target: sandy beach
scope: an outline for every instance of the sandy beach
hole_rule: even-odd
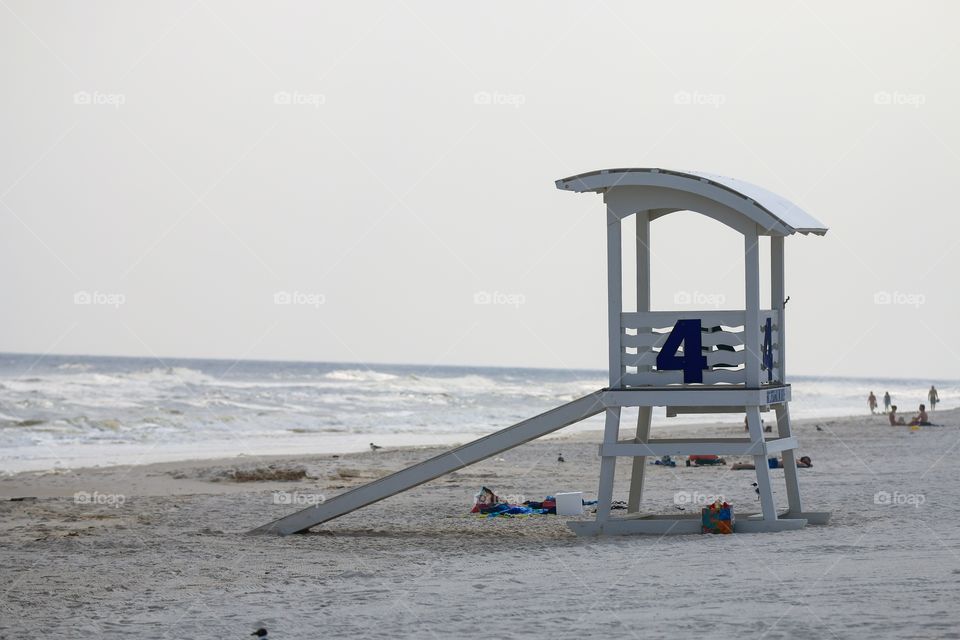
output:
[[[246,531],[324,496],[330,496],[442,451],[428,448],[388,449],[364,454],[252,457],[19,474],[0,479],[2,560],[5,586],[0,638],[142,637],[239,638],[264,625],[272,638],[351,637],[590,637],[684,638],[702,634],[763,638],[811,637],[960,638],[960,614],[955,606],[960,578],[960,485],[956,481],[960,410],[940,411],[931,418],[944,427],[891,428],[884,416],[798,421],[795,431],[815,467],[801,471],[803,497],[808,508],[834,512],[831,525],[778,534],[577,539],[559,516],[484,518],[467,513],[481,484],[515,500],[536,499],[559,491],[582,490],[588,500],[596,495],[599,433],[581,433],[536,441],[339,519],[306,534],[283,538],[246,535]],[[670,514],[681,503],[721,494],[740,509],[755,510],[752,472],[734,472],[727,466],[691,468],[650,467],[645,510]],[[733,436],[741,429],[729,425],[658,427],[655,436],[684,431]],[[629,464],[619,463],[616,499],[626,499]],[[772,471],[779,504],[785,503],[781,470]]]
[[[955,185],[960,166],[958,2],[669,3],[229,2],[222,0],[44,2],[0,0],[3,87],[0,176],[0,640],[602,639],[960,639],[960,297],[951,284],[960,270],[960,229]],[[890,425],[880,406],[925,426]],[[478,494],[506,513],[472,513]]]

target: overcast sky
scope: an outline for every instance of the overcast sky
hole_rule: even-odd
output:
[[[957,3],[795,2],[772,3],[534,2],[237,3],[209,0],[117,3],[4,0],[0,9],[0,132],[1,351],[588,368],[606,367],[605,211],[600,196],[557,191],[554,179],[609,166],[697,169],[746,179],[788,197],[830,227],[828,236],[788,238],[789,371],[802,374],[960,378],[957,181],[960,164],[960,45]],[[743,307],[742,240],[734,232],[697,214],[677,213],[653,223],[654,309],[676,309],[684,291],[722,309]]]

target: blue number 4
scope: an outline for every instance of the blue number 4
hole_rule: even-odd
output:
[[[702,353],[702,344],[701,321],[697,319],[682,319],[677,321],[656,359],[656,366],[658,370],[683,370],[683,384],[703,383],[703,370],[707,368],[707,359]],[[676,355],[683,344],[683,356]]]

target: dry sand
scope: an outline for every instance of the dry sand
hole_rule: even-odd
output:
[[[960,484],[957,480],[960,411],[940,411],[932,418],[948,427],[890,428],[883,416],[812,421],[796,425],[803,453],[812,456],[815,468],[800,471],[805,506],[835,512],[831,525],[778,534],[577,539],[557,516],[485,519],[467,514],[478,486],[487,485],[501,495],[537,499],[561,490],[581,490],[595,498],[599,464],[596,433],[537,441],[336,520],[309,534],[282,538],[245,535],[245,531],[294,510],[290,504],[275,504],[274,494],[301,501],[334,494],[439,452],[421,448],[339,456],[239,458],[17,475],[0,479],[0,496],[35,498],[0,502],[3,581],[0,638],[242,638],[262,624],[272,638],[645,637],[960,638]],[[673,513],[676,496],[722,494],[738,508],[756,509],[752,471],[649,467],[647,510]],[[236,482],[236,472],[301,471],[307,478]],[[617,499],[626,499],[629,463],[619,463]],[[740,436],[737,426],[695,427],[700,432]],[[774,470],[779,504],[785,503],[781,471]],[[890,493],[893,504],[877,504],[877,492]],[[76,503],[75,492],[91,494],[91,503]]]

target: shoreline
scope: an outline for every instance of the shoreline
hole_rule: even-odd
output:
[[[604,383],[587,372],[553,369],[461,367],[423,368],[413,365],[372,365],[301,362],[266,366],[258,361],[242,361],[228,371],[199,358],[168,362],[167,368],[143,358],[49,358],[38,363],[26,357],[0,354],[0,405],[0,476],[27,471],[92,468],[256,455],[343,454],[366,451],[370,442],[393,448],[401,446],[448,446],[477,439],[598,389]],[[865,389],[883,390],[885,382],[823,377],[811,379],[795,376],[791,410],[795,420],[831,420],[865,415]],[[663,407],[654,408],[654,433],[682,433],[721,421],[736,425],[743,415],[683,415],[667,420]],[[901,378],[889,390],[902,407],[916,406],[925,392],[919,382]],[[602,430],[603,418],[595,416],[547,437]],[[941,389],[948,405],[960,404],[959,380]]]
[[[67,480],[94,480],[97,486],[104,486],[115,492],[119,490],[118,479],[125,477],[154,477],[183,472],[188,478],[175,478],[163,483],[135,483],[133,495],[183,495],[202,490],[212,490],[216,493],[242,491],[245,484],[233,485],[217,481],[190,479],[198,470],[246,468],[281,464],[296,466],[322,461],[333,465],[399,458],[418,462],[470,441],[458,438],[454,435],[447,438],[448,442],[387,446],[375,453],[368,450],[340,451],[305,451],[217,456],[185,457],[168,460],[101,465],[20,470],[0,476],[0,499],[27,497],[69,497]],[[666,425],[655,425],[654,429],[662,435],[668,428],[673,436],[690,437],[694,435],[721,437],[743,437],[741,424],[730,422],[709,423],[681,423]],[[808,418],[792,421],[794,435],[801,436],[818,425],[842,428],[869,420],[879,428],[902,430],[910,427],[892,427],[887,424],[886,414],[878,413],[859,416],[838,416],[826,419]],[[603,429],[569,431],[562,430],[539,438],[524,446],[537,443],[557,448],[567,444],[571,446],[596,445],[602,441]],[[933,416],[939,415],[960,424],[960,408],[954,409],[939,409]],[[621,429],[621,437],[631,437],[632,428],[625,419]],[[25,486],[32,486],[37,493],[27,496],[21,493]],[[775,425],[775,420],[766,420],[771,413],[763,415],[767,422]]]
[[[489,433],[465,434],[431,434],[421,437],[409,433],[389,434],[373,434],[365,433],[336,436],[324,435],[322,444],[327,450],[303,450],[303,445],[289,442],[277,443],[274,450],[270,451],[272,439],[264,439],[263,444],[267,450],[263,453],[240,453],[225,455],[203,455],[195,456],[185,453],[172,453],[160,459],[100,464],[61,465],[14,469],[5,472],[0,477],[12,477],[21,474],[38,474],[73,471],[87,471],[125,467],[145,467],[159,465],[185,463],[211,463],[241,460],[283,458],[294,456],[321,457],[337,456],[342,457],[369,452],[369,438],[392,450],[405,449],[413,450],[434,449],[441,452],[493,433],[498,429],[492,429]],[[540,440],[601,441],[603,430],[602,425],[596,428],[585,428],[590,419],[544,436]],[[736,420],[708,422],[679,422],[668,424],[654,424],[653,429],[660,432],[669,429],[682,433],[689,433],[706,429],[738,426]],[[127,457],[137,460],[142,459],[141,450],[150,450],[149,446],[138,448],[131,445],[116,445],[88,444],[91,453],[113,448]],[[808,418],[792,421],[793,426],[807,423],[844,420],[856,416],[834,416],[827,418]],[[357,446],[340,448],[344,443],[357,441]],[[218,443],[204,443],[204,448],[214,448]],[[628,429],[626,419],[621,431],[625,433]],[[184,445],[184,449],[195,450],[191,445]],[[303,439],[309,439],[311,434],[302,434]],[[250,441],[239,437],[237,440]]]

